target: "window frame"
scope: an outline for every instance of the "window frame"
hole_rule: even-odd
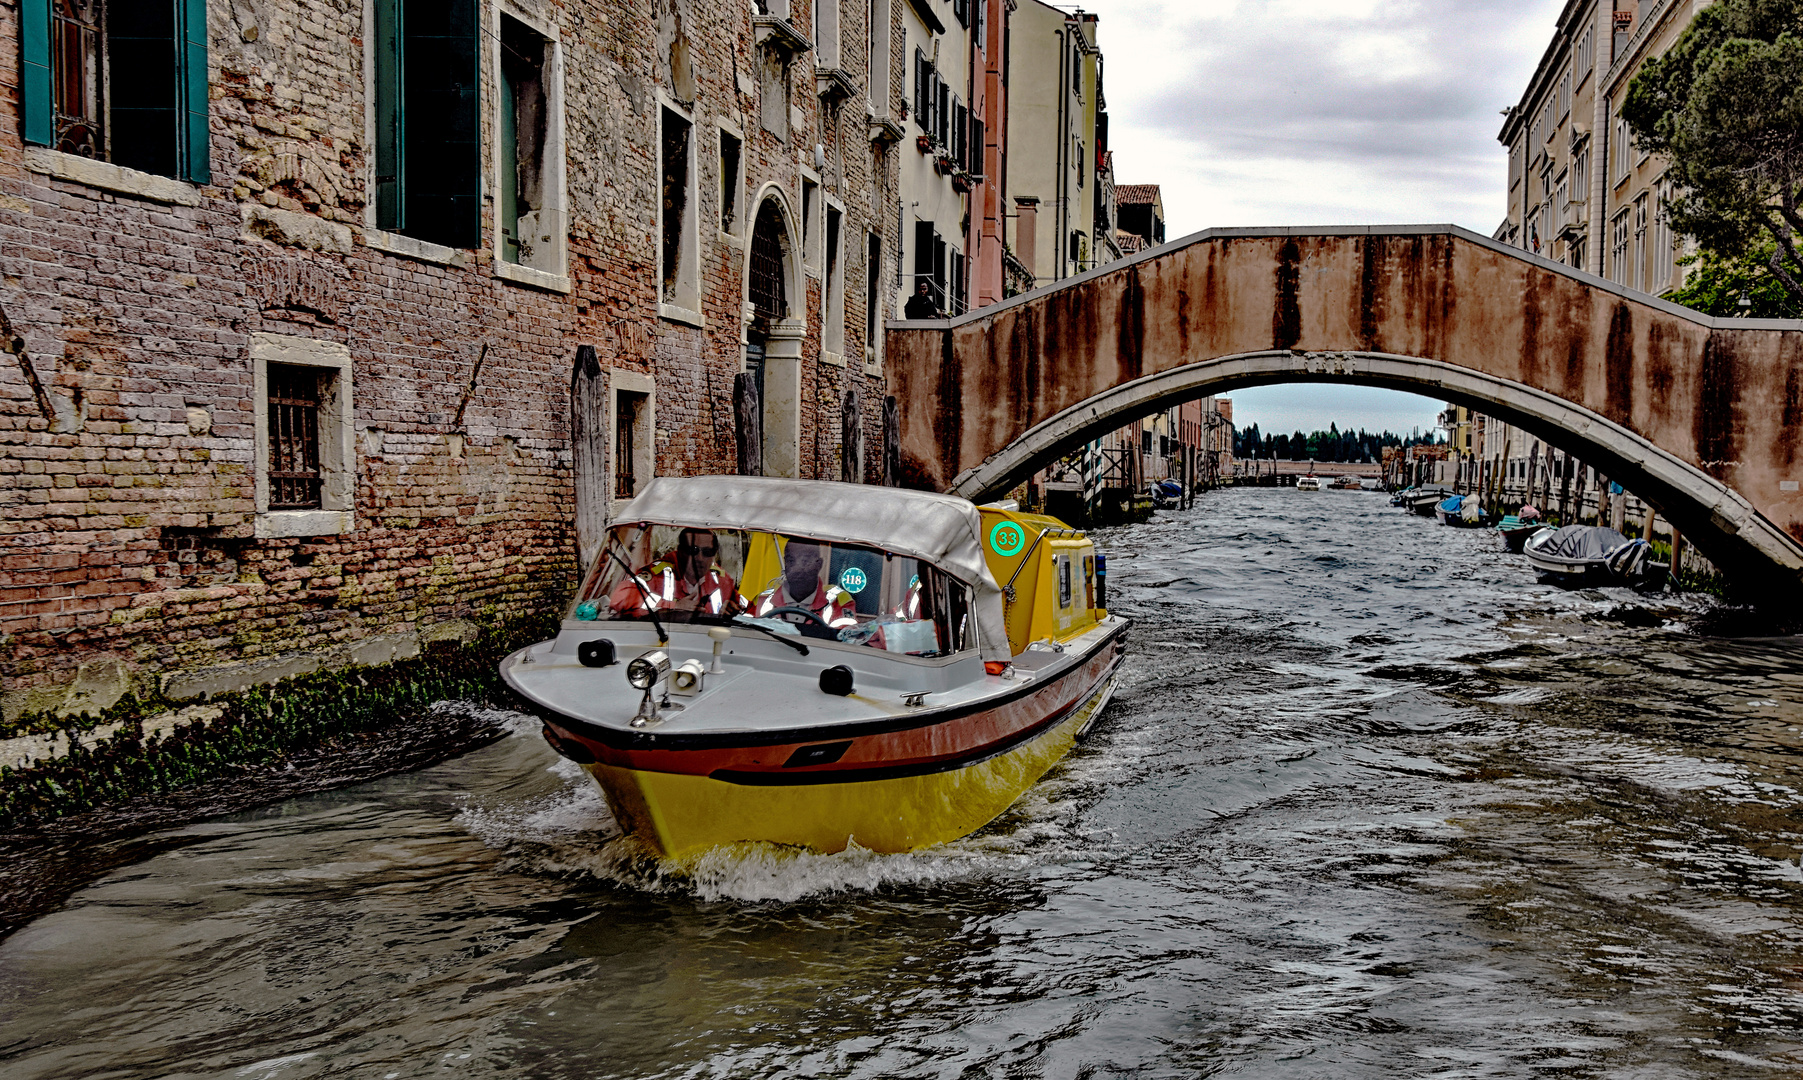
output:
[[[636,395],[644,399],[634,418],[633,449],[634,459],[631,464],[639,491],[656,476],[656,383],[653,377],[625,369],[608,368],[605,410],[606,423],[607,487],[610,520],[617,517],[630,500],[615,497],[619,472],[616,457],[619,441],[618,422],[621,393]]]
[[[734,124],[724,119],[715,122],[716,167],[719,171],[716,195],[719,200],[714,215],[720,238],[735,245],[745,243],[746,227],[746,162],[745,141],[742,131]],[[726,176],[725,139],[734,139],[738,145],[737,161],[731,177]],[[734,209],[730,230],[724,218],[726,195],[729,190],[734,194]]]
[[[821,358],[825,362],[843,366],[846,352],[846,292],[845,239],[849,220],[844,204],[829,194],[824,198],[822,232],[821,297]]]
[[[566,294],[573,290],[568,271],[568,214],[563,77],[563,48],[555,23],[514,3],[504,1],[489,5],[485,38],[487,60],[481,81],[488,98],[483,110],[489,121],[489,167],[487,179],[490,200],[491,253],[495,276],[511,282]],[[499,203],[503,167],[501,109],[503,105],[501,49],[503,18],[510,18],[544,40],[545,55],[542,70],[546,127],[539,168],[543,202],[539,210],[541,235],[549,236],[550,254],[530,264],[506,261]]]
[[[655,237],[656,279],[659,318],[703,329],[706,325],[702,310],[698,217],[698,180],[696,164],[696,129],[693,110],[684,107],[660,89],[657,95],[657,112],[655,137],[657,190],[661,193],[651,201],[651,235]],[[665,292],[665,226],[661,194],[664,175],[664,148],[666,116],[672,115],[686,123],[688,128],[684,208],[678,227],[676,269],[669,277],[673,284],[667,296]]]
[[[351,532],[354,528],[356,457],[354,430],[353,365],[348,344],[293,335],[258,332],[251,334],[250,355],[253,381],[254,481],[254,535],[259,538],[335,535]],[[268,368],[270,364],[315,368],[330,372],[329,383],[323,385],[318,416],[321,502],[320,509],[270,510],[271,484],[268,473],[271,457],[271,436],[268,417]]]

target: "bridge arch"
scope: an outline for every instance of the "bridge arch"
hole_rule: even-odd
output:
[[[1759,572],[1776,570],[1803,581],[1803,548],[1729,486],[1610,419],[1545,391],[1438,360],[1365,352],[1307,353],[1264,351],[1203,360],[1117,385],[1035,424],[1002,450],[955,477],[950,490],[976,502],[1001,496],[1046,466],[1092,439],[1182,402],[1254,386],[1290,382],[1336,382],[1407,391],[1465,406],[1508,422],[1591,465],[1655,507],[1718,565]]]
[[[1597,467],[1659,509],[1725,571],[1747,583],[1803,595],[1803,321],[1711,318],[1452,226],[1209,230],[955,319],[888,323],[885,374],[898,404],[902,482],[918,487],[992,495],[1081,441],[1171,403],[1248,386],[1289,381],[1350,382],[1427,394],[1508,420]]]

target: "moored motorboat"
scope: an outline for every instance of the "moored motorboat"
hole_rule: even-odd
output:
[[[1512,553],[1521,553],[1525,542],[1532,536],[1551,527],[1539,519],[1525,519],[1515,514],[1504,517],[1496,528],[1504,543],[1506,550]]]
[[[1632,540],[1612,529],[1600,526],[1570,525],[1559,528],[1542,530],[1525,539],[1522,549],[1530,564],[1542,578],[1565,585],[1608,583],[1640,584],[1654,578],[1665,570],[1665,566],[1651,561],[1651,547],[1643,540]]]
[[[1329,487],[1333,490],[1350,491],[1361,490],[1361,480],[1356,476],[1348,474],[1336,478]]]
[[[1424,517],[1434,517],[1437,506],[1448,498],[1452,493],[1444,489],[1418,489],[1405,500],[1404,505],[1414,513]]]
[[[768,842],[834,853],[854,843],[876,851],[906,851],[962,837],[995,818],[1062,757],[1108,702],[1129,622],[1106,611],[1105,564],[1088,538],[1053,519],[934,494],[851,484],[733,476],[657,479],[620,512],[555,638],[512,654],[500,669],[508,684],[536,707],[551,745],[594,775],[620,825],[663,856],[680,858],[736,842]]]
[[[1435,514],[1442,524],[1458,527],[1478,527],[1482,525],[1485,514],[1475,496],[1454,494],[1444,499],[1435,506]]]
[[[1312,475],[1307,475],[1298,478],[1295,486],[1298,491],[1308,491],[1317,492],[1323,490],[1323,482],[1319,477]]]

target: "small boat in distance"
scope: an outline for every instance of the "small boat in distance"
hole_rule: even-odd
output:
[[[1454,494],[1436,504],[1435,513],[1442,524],[1460,528],[1480,526],[1486,516],[1475,496]]]
[[[1336,478],[1329,487],[1333,490],[1352,491],[1361,490],[1361,482],[1357,476],[1347,474]]]
[[[1312,491],[1317,492],[1323,490],[1323,481],[1318,477],[1311,474],[1297,478],[1295,487],[1299,491]]]
[[[656,478],[619,513],[554,638],[515,652],[501,663],[502,678],[535,707],[552,748],[592,773],[619,825],[659,855],[679,859],[738,842],[766,842],[832,853],[854,844],[883,853],[906,851],[963,837],[996,818],[1062,757],[1110,700],[1130,623],[1106,611],[1105,562],[1088,537],[1055,519],[937,494],[863,485],[742,476]]]
[[[1417,489],[1406,497],[1403,505],[1417,515],[1430,518],[1435,516],[1436,508],[1453,493],[1442,488]]]

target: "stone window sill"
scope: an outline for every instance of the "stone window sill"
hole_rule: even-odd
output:
[[[563,294],[568,294],[573,290],[570,278],[564,274],[555,274],[514,263],[505,262],[497,259],[494,264],[496,276],[509,282]]]
[[[385,253],[431,263],[461,268],[468,265],[468,254],[462,250],[424,241],[398,233],[375,229],[364,229],[362,235],[365,246]]]
[[[705,318],[701,313],[681,306],[660,302],[658,314],[663,319],[699,328],[705,328]]]
[[[255,537],[260,538],[281,538],[337,535],[353,532],[354,513],[342,510],[285,510],[258,513],[255,518]]]
[[[820,362],[826,364],[837,367],[844,367],[846,363],[844,355],[840,353],[822,349],[819,355]]]
[[[200,190],[187,182],[122,167],[106,162],[38,147],[26,147],[23,161],[28,170],[55,178],[111,192],[168,204],[197,207],[201,202]]]

